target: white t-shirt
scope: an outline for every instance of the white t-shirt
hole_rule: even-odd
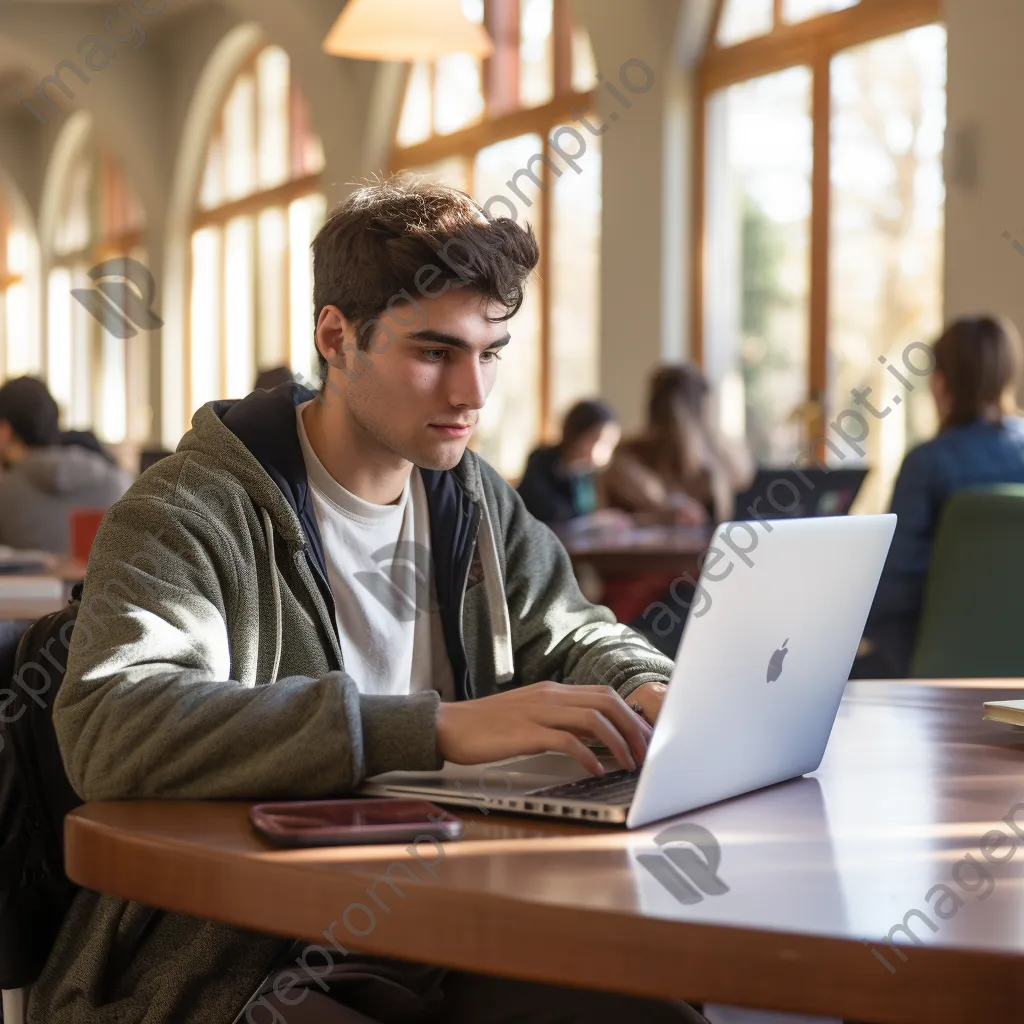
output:
[[[345,489],[327,471],[308,442],[302,415],[309,402],[297,407],[298,433],[307,473],[315,516],[320,531],[346,673],[352,677],[362,694],[401,695],[435,688],[446,701],[453,698],[453,679],[445,645],[433,578],[427,495],[418,469],[414,468],[398,502],[387,506],[370,503]]]

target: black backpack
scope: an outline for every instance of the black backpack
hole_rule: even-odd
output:
[[[64,676],[82,589],[78,583],[66,608],[37,620],[22,633],[14,649],[13,636],[0,646],[0,769],[0,989],[18,988],[33,984],[40,975],[77,888],[65,875],[63,852],[63,816],[82,803],[67,780],[52,721],[52,708]]]

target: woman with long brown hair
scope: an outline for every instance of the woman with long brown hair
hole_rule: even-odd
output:
[[[710,407],[710,389],[705,375],[693,364],[663,366],[653,374],[649,387],[647,426],[642,434],[619,445],[604,481],[608,503],[650,521],[701,524],[709,521],[722,521],[731,517],[736,493],[748,486],[753,475],[753,462],[745,449],[727,442],[714,425]]]

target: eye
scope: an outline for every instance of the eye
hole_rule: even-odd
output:
[[[446,354],[446,350],[442,349],[430,349],[422,351],[427,361],[438,362],[442,360]]]
[[[501,361],[502,357],[498,351],[485,351],[481,357],[482,361],[488,362]]]

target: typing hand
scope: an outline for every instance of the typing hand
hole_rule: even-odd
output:
[[[705,525],[708,520],[708,514],[704,506],[697,501],[685,495],[678,495],[673,502],[673,519],[676,525],[693,526]]]
[[[437,750],[445,760],[459,764],[478,764],[520,755],[557,751],[573,756],[592,775],[605,774],[599,760],[582,738],[593,738],[604,744],[625,769],[634,769],[643,763],[652,728],[607,685],[573,685],[544,681],[499,694],[468,701],[440,704],[436,722]]]

